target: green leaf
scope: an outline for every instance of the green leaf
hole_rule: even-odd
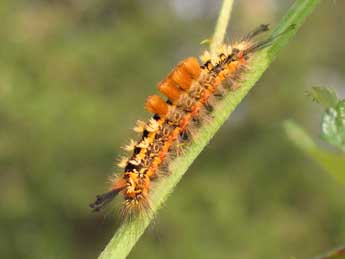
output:
[[[335,91],[331,89],[322,87],[314,87],[308,93],[313,99],[316,102],[321,104],[326,110],[322,117],[321,130],[321,138],[330,144],[335,146],[345,152],[345,100],[340,101],[339,102]]]
[[[285,130],[290,140],[300,149],[313,160],[321,166],[324,170],[330,174],[340,183],[345,184],[345,170],[344,172],[345,164],[345,155],[341,154],[334,154],[326,151],[317,146],[311,137],[306,133],[304,129],[292,121],[286,121],[284,125]]]
[[[328,108],[323,116],[322,121],[322,125],[321,123],[322,129],[321,138],[331,144],[339,148],[345,152],[345,100],[340,101],[333,107]]]
[[[171,175],[158,181],[150,194],[152,209],[154,213],[161,207],[169,195],[192,163],[242,100],[259,79],[275,58],[279,52],[293,36],[302,25],[305,20],[312,12],[321,0],[297,0],[288,11],[286,15],[272,33],[273,36],[286,31],[292,24],[296,24],[296,29],[288,31],[278,38],[268,47],[262,50],[255,55],[251,61],[251,68],[244,77],[246,79],[241,83],[241,87],[237,90],[229,94],[219,105],[215,107],[212,121],[201,128],[193,142],[185,152],[183,156],[179,157],[172,162],[170,167]],[[153,218],[153,214],[147,217],[139,217],[129,222],[124,222],[99,257],[101,259],[117,259],[125,258],[150,223]],[[223,36],[218,38],[223,38],[226,30],[224,27],[228,24],[229,15],[220,16],[224,17],[218,20],[218,25],[215,34],[221,36],[218,31],[222,32]],[[223,8],[230,6],[225,2],[233,2],[229,0],[224,0]],[[220,43],[212,40],[213,48]],[[226,13],[222,10],[221,13]]]
[[[312,97],[313,101],[314,101],[320,104],[326,109],[330,107],[334,107],[337,105],[338,99],[336,94],[334,90],[329,88],[319,87],[314,87],[307,93]]]

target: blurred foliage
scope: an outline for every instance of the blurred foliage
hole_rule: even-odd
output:
[[[339,258],[337,259],[345,258],[345,247],[340,247],[320,257],[316,258],[317,259],[332,259]]]
[[[298,147],[308,155],[315,161],[320,164],[321,167],[331,174],[341,183],[345,184],[345,174],[344,170],[345,166],[345,154],[340,154],[332,152],[325,150],[317,145],[307,133],[302,128],[292,121],[285,122],[285,128],[287,133],[289,137],[295,144]]]
[[[334,90],[326,88],[320,87],[314,87],[310,92],[311,97],[312,96],[313,100],[321,104],[326,110],[322,116],[321,129],[321,138],[327,142],[337,147],[345,152],[345,99],[339,101]]]
[[[308,93],[314,101],[322,105],[324,109],[326,109],[322,117],[321,128],[321,139],[345,152],[345,100],[338,100],[336,92],[332,89],[321,87],[313,87]],[[345,154],[341,154],[328,151],[318,146],[306,132],[298,125],[292,121],[287,121],[284,125],[288,136],[293,143],[308,155],[312,159],[316,162],[327,172],[334,176],[335,179],[340,183],[345,184]],[[337,258],[344,256],[345,252],[344,248],[340,248],[320,257],[320,259]]]
[[[192,0],[147,1],[39,0],[1,0],[0,5],[1,26],[0,71],[0,258],[96,258],[118,226],[117,210],[113,209],[103,214],[91,214],[88,207],[95,194],[105,191],[107,178],[115,170],[110,166],[126,139],[134,135],[129,131],[136,119],[148,117],[141,106],[147,96],[155,91],[155,86],[179,60],[190,55],[198,55],[203,48],[198,42],[211,36],[220,1]],[[319,119],[315,114],[315,107],[307,102],[302,94],[308,84],[344,86],[345,63],[340,57],[344,56],[345,1],[324,1],[318,9],[265,75],[254,90],[194,164],[157,218],[157,222],[132,251],[129,258],[298,258],[307,258],[345,241],[345,210],[343,204],[344,189],[295,149],[282,132],[278,124],[290,117],[303,123],[312,134],[317,133]],[[227,39],[235,39],[260,23],[276,23],[292,1],[244,0],[236,3]]]
[[[325,109],[329,109],[328,108],[337,106],[338,100],[336,92],[333,89],[321,87],[313,87],[307,94],[311,96],[314,102],[321,104]]]
[[[330,107],[325,113],[322,119],[322,133],[321,137],[329,143],[334,145],[341,149],[345,152],[345,99],[337,103],[335,107]]]

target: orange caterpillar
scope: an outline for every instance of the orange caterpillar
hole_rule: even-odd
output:
[[[168,98],[166,102],[158,95],[149,96],[145,104],[145,108],[155,115],[146,123],[139,120],[133,130],[142,134],[140,140],[132,142],[123,149],[133,153],[129,158],[122,159],[119,165],[125,171],[112,179],[110,192],[97,196],[96,201],[89,206],[95,211],[99,211],[119,193],[123,193],[124,199],[123,215],[129,217],[141,213],[146,213],[150,208],[149,193],[152,181],[160,177],[167,168],[167,161],[180,154],[186,144],[191,141],[192,137],[197,134],[198,128],[206,118],[211,119],[210,114],[219,99],[225,96],[229,91],[233,91],[240,87],[239,80],[243,71],[247,69],[249,60],[253,53],[268,46],[279,35],[260,41],[253,41],[253,38],[259,34],[268,30],[268,25],[261,25],[247,35],[238,43],[231,45],[223,45],[218,51],[217,55],[213,58],[207,50],[201,58],[204,64],[200,65],[196,58],[190,57],[184,60],[175,67],[164,80],[158,84],[159,91]]]

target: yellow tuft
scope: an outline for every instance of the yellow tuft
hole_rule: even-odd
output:
[[[150,132],[154,132],[158,131],[159,127],[159,123],[155,120],[152,118],[151,118],[148,125],[146,126],[146,130]]]
[[[145,138],[135,146],[137,147],[145,149],[148,148],[148,147],[150,143],[148,139],[149,138]]]
[[[146,124],[145,122],[139,120],[136,122],[136,126],[132,129],[136,132],[141,133],[145,130]]]
[[[206,61],[211,61],[212,64],[215,65],[221,61],[221,60],[219,57],[220,54],[224,54],[226,56],[230,55],[232,52],[232,47],[231,45],[223,44],[217,48],[216,53],[212,56],[209,51],[204,51],[204,52],[200,57],[201,61],[204,63],[208,62]]]
[[[128,161],[129,163],[133,165],[137,166],[142,162],[139,160],[137,160],[137,156],[135,159],[132,159]]]
[[[240,42],[235,43],[234,42],[233,47],[238,49],[242,51],[243,50],[247,49],[250,45],[251,43],[247,41],[242,41]]]
[[[126,157],[121,157],[119,160],[118,164],[116,165],[121,168],[125,168],[128,162],[128,158]]]
[[[136,145],[136,142],[132,139],[130,139],[130,143],[129,144],[124,146],[123,149],[124,150],[129,152],[133,151]]]
[[[204,52],[200,57],[200,61],[201,59],[202,63],[206,63],[207,61],[211,60],[211,53],[210,55],[209,51],[204,51]]]

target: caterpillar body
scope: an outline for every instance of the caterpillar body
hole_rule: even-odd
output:
[[[158,95],[149,96],[145,104],[145,108],[155,115],[147,122],[138,121],[133,131],[140,133],[142,137],[137,141],[131,141],[124,149],[132,154],[128,157],[120,160],[119,167],[123,168],[123,173],[115,174],[111,182],[110,191],[97,196],[95,202],[89,205],[95,211],[99,211],[118,194],[122,192],[124,199],[122,213],[127,219],[135,215],[149,211],[151,206],[149,196],[152,181],[158,179],[163,175],[167,175],[169,165],[167,161],[171,161],[176,156],[181,155],[202,125],[212,119],[211,112],[218,101],[228,93],[241,87],[241,77],[244,71],[248,69],[248,64],[254,53],[270,45],[279,34],[259,41],[253,40],[256,36],[269,30],[268,24],[262,24],[244,37],[239,42],[229,45],[224,45],[219,48],[216,54],[212,55],[207,51],[200,57],[202,64],[194,57],[187,58],[178,64],[158,86],[158,90],[168,98],[164,100]]]

